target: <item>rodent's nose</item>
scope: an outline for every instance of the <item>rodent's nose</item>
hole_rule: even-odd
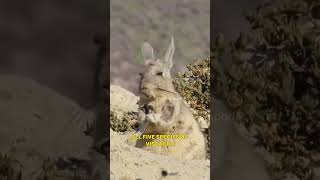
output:
[[[142,93],[145,93],[146,92],[148,88],[146,86],[142,85],[141,85],[140,89]]]
[[[142,83],[141,88],[143,90],[147,90],[147,89],[151,90],[154,89],[154,85],[150,83]]]
[[[150,91],[150,87],[144,85],[144,86],[141,87],[141,91],[140,92],[147,97],[150,97],[151,96]]]

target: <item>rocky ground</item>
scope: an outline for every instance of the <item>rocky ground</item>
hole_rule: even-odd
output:
[[[121,134],[111,131],[110,135],[111,139],[110,160],[110,178],[116,180],[126,180],[149,179],[159,179],[182,180],[194,180],[192,179],[206,180],[210,179],[210,164],[209,160],[192,160],[186,161],[173,159],[162,155],[153,154],[140,149],[134,147],[127,144],[126,141],[132,135],[128,134]]]

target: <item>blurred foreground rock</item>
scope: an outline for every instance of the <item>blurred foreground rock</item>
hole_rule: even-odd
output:
[[[8,75],[0,75],[0,152],[1,156],[0,161],[1,167],[5,169],[11,169],[10,159],[21,164],[21,170],[12,168],[12,171],[0,171],[0,179],[5,178],[13,179],[14,171],[21,171],[18,178],[27,179],[55,179],[57,174],[51,172],[61,170],[70,170],[71,174],[67,179],[73,179],[72,176],[80,169],[85,173],[90,170],[89,160],[90,160],[89,154],[93,141],[90,136],[86,136],[84,132],[94,119],[94,114],[89,111],[83,109],[77,104],[71,100],[43,86],[32,80],[27,78]]]

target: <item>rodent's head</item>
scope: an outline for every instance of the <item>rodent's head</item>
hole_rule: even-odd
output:
[[[170,74],[170,70],[173,64],[172,61],[172,57],[175,49],[173,37],[172,38],[169,47],[168,47],[164,56],[162,59],[154,59],[153,49],[151,45],[147,42],[143,43],[143,44],[141,49],[145,64],[145,69],[143,73],[140,73],[141,80],[140,83],[140,93],[148,97],[154,97],[162,94],[166,94],[171,93],[176,94],[175,89],[172,83],[173,79],[172,79]]]

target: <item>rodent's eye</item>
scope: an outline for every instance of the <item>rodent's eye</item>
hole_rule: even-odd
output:
[[[163,72],[157,72],[156,75],[158,76],[162,76]]]

